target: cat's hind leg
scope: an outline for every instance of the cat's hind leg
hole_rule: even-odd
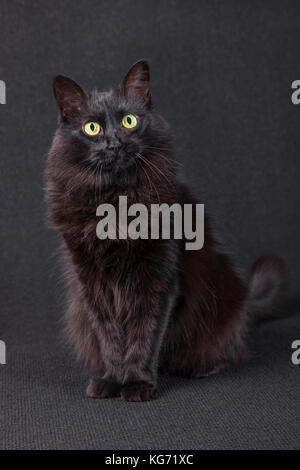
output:
[[[246,347],[239,330],[230,334],[208,339],[203,336],[196,336],[192,342],[178,342],[177,347],[174,343],[168,352],[166,362],[162,365],[162,369],[171,375],[173,375],[184,378],[193,378],[197,379],[217,374],[231,365],[249,360],[251,356]],[[178,343],[181,345],[178,348]]]
[[[195,365],[192,367],[182,365],[181,367],[175,368],[169,368],[168,373],[175,376],[182,378],[196,379],[203,378],[218,374],[220,372],[225,368],[229,366],[229,363],[224,361],[209,368],[205,368],[200,366]]]

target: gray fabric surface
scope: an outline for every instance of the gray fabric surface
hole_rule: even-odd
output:
[[[84,394],[87,378],[63,344],[59,332],[59,325],[53,325],[52,320],[30,332],[23,331],[23,342],[16,343],[7,330],[7,364],[0,366],[1,381],[0,390],[1,413],[0,418],[0,449],[291,449],[300,448],[300,415],[299,392],[300,367],[291,363],[291,342],[300,337],[300,314],[261,326],[256,332],[252,346],[256,353],[252,361],[227,370],[216,376],[199,380],[188,380],[171,377],[162,377],[160,381],[160,397],[158,401],[142,403],[127,403],[119,399],[97,400],[87,399]]]
[[[46,228],[43,183],[45,157],[55,129],[58,113],[51,87],[53,76],[61,73],[72,77],[89,90],[93,87],[104,89],[119,82],[131,64],[142,57],[150,58],[153,102],[173,128],[176,154],[184,175],[222,230],[226,248],[233,247],[233,254],[246,269],[263,253],[279,253],[288,264],[290,297],[299,295],[300,260],[299,242],[300,236],[299,211],[300,149],[299,108],[291,103],[291,82],[300,78],[300,0],[197,1],[103,0],[54,0],[0,0],[0,78],[7,84],[7,103],[0,106],[0,199],[0,339],[7,343],[7,365],[0,365],[0,449],[102,449],[169,449],[300,448],[299,366],[291,365],[291,341],[300,338],[300,316],[296,307],[286,310],[296,315],[264,326],[253,337],[253,348],[257,353],[253,360],[214,377],[197,381],[163,377],[160,382],[160,400],[151,403],[131,404],[118,400],[94,401],[85,398],[86,377],[61,339],[59,318],[63,310],[58,300],[61,290],[57,285],[58,263],[53,255],[58,245],[54,234]]]

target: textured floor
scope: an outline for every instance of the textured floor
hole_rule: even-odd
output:
[[[158,401],[142,403],[127,403],[119,399],[105,400],[88,400],[84,394],[87,379],[69,352],[60,343],[58,331],[48,331],[45,324],[42,330],[24,336],[23,344],[14,344],[12,335],[7,334],[7,365],[0,365],[0,401],[1,405],[0,426],[0,449],[275,449],[291,449],[300,448],[300,402],[299,397],[300,367],[291,364],[291,342],[300,338],[300,316],[295,315],[290,318],[266,324],[256,332],[252,347],[256,349],[256,356],[248,363],[223,372],[217,376],[199,380],[186,380],[162,376],[160,383],[160,397]]]

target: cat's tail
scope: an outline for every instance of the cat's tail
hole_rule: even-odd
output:
[[[278,307],[283,298],[286,286],[286,268],[284,260],[277,256],[270,255],[260,257],[254,264],[251,270],[246,303],[250,318],[259,322],[275,318],[279,316]]]

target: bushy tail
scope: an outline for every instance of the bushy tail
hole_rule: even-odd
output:
[[[247,309],[253,320],[260,321],[265,321],[269,319],[275,318],[279,315],[276,309],[283,298],[286,286],[286,273],[285,262],[279,256],[267,255],[259,258],[254,264],[251,271],[248,288],[247,305]]]

